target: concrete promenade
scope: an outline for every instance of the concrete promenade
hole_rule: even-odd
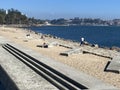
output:
[[[32,70],[16,58],[8,52],[7,51],[3,49],[1,45],[5,43],[8,43],[14,46],[24,52],[30,55],[39,60],[47,65],[51,66],[51,67],[74,80],[81,84],[85,86],[91,90],[111,90],[119,90],[113,86],[103,82],[100,80],[98,80],[98,79],[81,72],[80,72],[75,69],[63,64],[53,60],[53,59],[48,58],[43,56],[36,52],[27,48],[13,43],[7,40],[2,37],[0,37],[1,41],[0,39],[0,65],[2,69],[1,72],[3,72],[3,70],[6,72],[10,79],[5,80],[6,76],[5,78],[4,75],[0,75],[0,79],[3,84],[6,85],[7,90],[9,90],[10,87],[12,90],[15,88],[17,88],[21,90],[56,90],[58,89],[42,77],[37,74]],[[12,82],[12,84],[10,80],[14,81]],[[10,83],[7,83],[8,82]],[[13,85],[14,84],[16,85]]]

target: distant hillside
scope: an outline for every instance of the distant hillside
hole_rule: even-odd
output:
[[[88,26],[112,26],[110,25],[115,26],[120,26],[120,19],[108,20],[103,20],[98,18],[94,19],[90,18],[82,18],[76,17],[72,19],[65,19],[63,18],[51,20],[47,20],[35,19],[33,16],[32,18],[28,17],[24,14],[19,11],[20,10],[16,10],[12,8],[7,10],[1,9],[0,10],[0,22],[1,26],[3,24],[11,25],[9,24],[18,24],[23,25],[23,24],[28,26],[29,24],[29,26],[34,25],[34,26],[49,25],[73,25]]]

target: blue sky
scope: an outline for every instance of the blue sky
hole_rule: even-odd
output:
[[[75,17],[86,18],[96,18],[109,19],[120,18],[120,0],[1,0],[0,3],[0,8],[7,9],[13,8],[18,10],[22,12],[28,16],[31,17],[33,17],[41,19],[47,19],[64,18],[71,18]]]

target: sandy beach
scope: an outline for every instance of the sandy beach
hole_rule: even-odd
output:
[[[89,75],[93,76],[105,82],[120,88],[120,74],[115,73],[111,72],[104,72],[104,69],[108,61],[110,61],[110,59],[90,54],[77,54],[69,56],[70,57],[60,55],[60,53],[71,49],[68,48],[57,46],[52,47],[48,48],[44,48],[36,47],[36,45],[41,45],[45,42],[46,43],[59,42],[67,44],[76,47],[74,46],[79,47],[79,45],[78,43],[74,43],[69,41],[65,41],[58,39],[47,37],[44,38],[46,39],[41,39],[41,34],[35,33],[35,32],[24,29],[19,28],[5,27],[1,26],[0,29],[0,36],[2,36],[11,41],[18,44],[22,45],[31,49],[45,56],[53,59],[65,64],[69,65],[69,66],[74,68],[78,70],[88,74]],[[30,34],[30,36],[25,36],[28,34]]]

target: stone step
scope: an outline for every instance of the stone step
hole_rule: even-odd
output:
[[[63,52],[61,52],[60,55],[69,56],[75,54],[79,54],[84,52],[79,48],[75,48],[77,49],[73,49]]]
[[[118,56],[113,57],[113,58],[107,68],[106,71],[117,72],[115,73],[120,73],[120,55]]]
[[[0,78],[1,82],[5,87],[6,90],[59,90],[56,87],[46,80],[41,76],[36,73],[27,66],[24,64],[19,60],[15,57],[0,46],[0,66],[1,64],[0,73]],[[16,89],[17,88],[19,89]]]

